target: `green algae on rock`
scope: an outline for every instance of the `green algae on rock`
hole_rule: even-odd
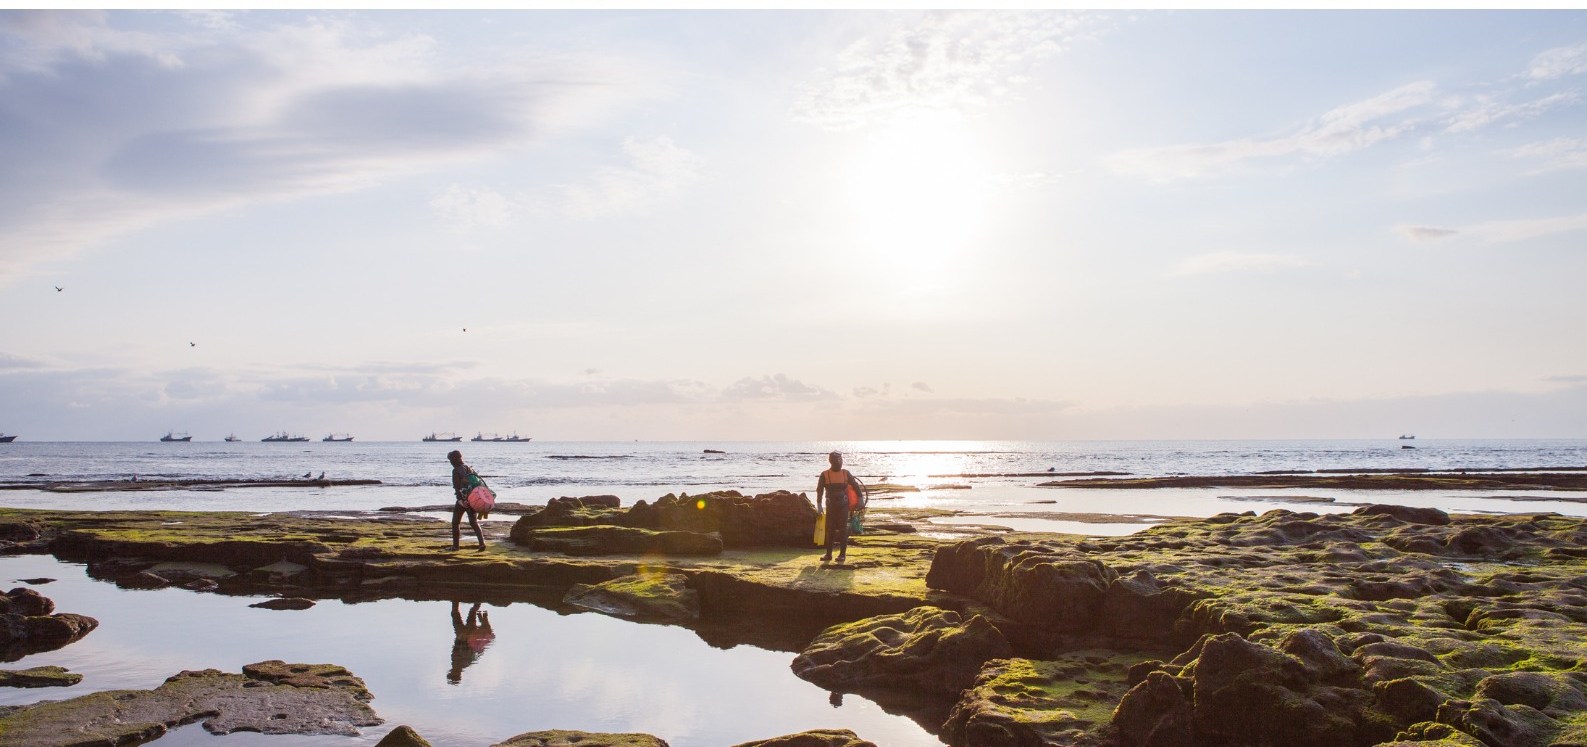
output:
[[[764,740],[760,740],[738,744],[732,747],[878,747],[874,743],[862,739],[852,731],[844,729],[819,729]]]
[[[797,676],[831,690],[866,693],[893,690],[910,690],[943,695],[954,695],[972,683],[985,661],[1010,655],[1012,649],[1000,631],[979,614],[963,618],[956,612],[922,605],[900,614],[878,616],[827,628],[790,665]]]
[[[21,747],[50,747],[85,744],[127,744],[156,739],[173,727],[202,719],[205,730],[217,735],[249,730],[266,734],[358,735],[358,728],[382,723],[367,703],[372,697],[363,682],[342,668],[331,665],[305,665],[271,661],[248,665],[240,675],[213,670],[185,671],[171,677],[155,689],[98,692],[74,698],[6,709],[0,716],[0,732],[6,744]]]
[[[45,687],[64,687],[77,684],[82,680],[83,675],[71,672],[60,666],[40,666],[22,670],[0,670],[0,687],[40,688]]]
[[[1105,650],[1070,652],[1048,662],[1025,659],[996,659],[985,664],[972,687],[964,691],[943,725],[942,738],[950,745],[1065,745],[1089,747],[1106,743],[1115,705],[1129,688],[1128,675],[1131,666],[1139,662],[1141,657]]]
[[[698,621],[700,614],[698,593],[687,586],[689,577],[675,573],[642,572],[594,585],[578,584],[569,590],[563,601],[574,606],[620,617],[681,622]]]
[[[406,725],[401,725],[387,733],[374,747],[432,747],[431,743],[426,740],[411,727]]]
[[[635,733],[593,733],[578,731],[556,730],[548,730],[520,734],[502,742],[497,743],[491,747],[669,747],[666,742],[652,735]]]

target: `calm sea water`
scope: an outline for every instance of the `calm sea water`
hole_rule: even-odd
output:
[[[284,478],[324,472],[328,478],[382,480],[380,486],[52,494],[34,489],[0,490],[0,505],[77,509],[306,510],[345,511],[449,502],[448,449],[458,448],[507,500],[536,504],[560,495],[617,494],[627,503],[672,492],[810,490],[829,450],[841,449],[862,480],[912,485],[917,491],[877,497],[878,505],[949,509],[963,514],[943,521],[985,523],[1025,530],[1120,534],[1149,525],[1120,515],[1199,516],[1234,510],[1349,511],[1362,502],[1389,502],[1470,512],[1552,511],[1587,516],[1583,492],[1419,492],[1195,489],[1084,490],[1037,487],[1047,477],[1011,476],[1020,473],[1115,471],[1134,475],[1239,474],[1278,470],[1419,468],[1466,469],[1587,466],[1587,440],[1495,441],[1414,440],[1412,450],[1391,441],[616,443],[16,443],[0,446],[0,483],[35,484],[61,479],[202,478]],[[79,566],[44,557],[0,558],[3,578],[52,577],[60,581],[40,588],[64,610],[97,616],[102,626],[79,643],[8,665],[17,668],[55,664],[86,674],[82,685],[56,691],[0,691],[0,704],[28,703],[114,688],[150,688],[178,670],[213,667],[237,672],[243,664],[268,658],[344,664],[367,681],[388,724],[358,738],[210,737],[196,725],[181,728],[159,744],[372,744],[394,724],[411,723],[436,744],[487,744],[524,731],[553,728],[658,734],[674,745],[723,745],[822,727],[847,727],[882,745],[931,745],[939,742],[917,724],[850,695],[835,709],[825,692],[791,675],[791,654],[744,646],[719,650],[684,628],[633,623],[591,614],[567,615],[525,603],[489,607],[497,636],[454,684],[448,681],[452,636],[448,603],[401,600],[346,604],[332,600],[300,613],[249,609],[251,599],[166,590],[128,591],[88,579]]]
[[[944,509],[999,518],[996,523],[1018,529],[1116,534],[1140,529],[1141,523],[1075,523],[1071,514],[1145,514],[1161,516],[1204,516],[1231,510],[1264,510],[1303,497],[1332,498],[1334,503],[1307,503],[1307,511],[1349,510],[1361,502],[1392,502],[1470,512],[1556,511],[1577,516],[1587,512],[1587,505],[1564,500],[1585,495],[1534,491],[1496,493],[1421,491],[1404,493],[1333,491],[1317,496],[1294,490],[1185,489],[1138,491],[1056,489],[1036,487],[1048,478],[1010,475],[1106,471],[1142,476],[1244,474],[1276,470],[1425,468],[1474,469],[1587,466],[1587,440],[1381,440],[1180,441],[668,442],[570,442],[476,443],[367,442],[274,444],[255,442],[14,443],[0,446],[0,482],[23,483],[61,479],[198,478],[284,478],[323,474],[330,479],[380,479],[379,486],[51,494],[33,490],[0,491],[0,505],[81,509],[153,509],[265,511],[360,510],[450,502],[448,451],[457,447],[505,500],[536,504],[561,495],[616,494],[627,504],[671,493],[734,489],[751,494],[781,489],[810,492],[830,450],[845,452],[848,466],[867,483],[904,483],[920,490],[887,497],[889,505]]]

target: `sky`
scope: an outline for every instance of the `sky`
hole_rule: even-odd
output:
[[[1587,12],[1299,11],[523,11],[0,12],[0,431],[31,440],[147,440],[173,429],[201,439],[351,432],[361,440],[412,440],[431,432],[518,434],[549,440],[1385,438],[1584,438],[1587,422]]]

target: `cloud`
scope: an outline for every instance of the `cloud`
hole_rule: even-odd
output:
[[[1200,255],[1186,259],[1178,265],[1173,274],[1180,275],[1191,275],[1248,272],[1267,272],[1312,266],[1314,262],[1294,255],[1265,253],[1245,253],[1224,251]]]
[[[624,163],[599,168],[584,181],[560,186],[549,199],[543,200],[546,206],[558,213],[580,219],[593,219],[616,214],[643,212],[655,204],[679,194],[701,177],[701,158],[693,152],[676,144],[671,138],[660,136],[648,138],[628,137],[620,144]]]
[[[1487,95],[1473,97],[1469,107],[1458,113],[1450,119],[1445,131],[1451,133],[1470,132],[1500,121],[1523,121],[1535,118],[1558,106],[1578,103],[1582,99],[1576,92],[1562,92],[1518,104],[1508,104]]]
[[[1029,71],[1043,60],[1061,51],[1069,42],[1098,34],[1099,17],[1070,12],[1020,12],[931,12],[908,18],[908,25],[895,25],[854,41],[838,55],[833,69],[823,70],[821,79],[803,86],[792,112],[797,120],[834,130],[857,128],[916,109],[973,110],[1013,96],[1026,84]]]
[[[1555,383],[1573,384],[1587,384],[1587,375],[1561,375],[1548,377],[1544,380]]]
[[[453,184],[430,200],[429,206],[439,218],[459,229],[465,230],[483,227],[500,227],[509,223],[519,209],[512,199],[488,188],[469,188]]]
[[[835,398],[836,394],[821,388],[812,386],[790,378],[780,373],[773,375],[743,378],[729,386],[722,392],[722,398],[728,400],[767,399],[806,401]]]
[[[24,356],[0,352],[0,371],[44,368],[45,364],[40,360]]]
[[[1545,141],[1530,143],[1504,152],[1518,159],[1529,159],[1543,161],[1530,174],[1538,174],[1556,171],[1587,168],[1587,138],[1560,137]]]
[[[1587,212],[1572,215],[1538,218],[1488,221],[1467,226],[1461,229],[1462,233],[1467,233],[1487,243],[1506,243],[1522,241],[1564,233],[1587,230]]]
[[[1432,241],[1451,237],[1460,233],[1456,229],[1421,226],[1402,225],[1395,227],[1395,231],[1408,238],[1417,241]]]
[[[934,389],[924,382],[918,381],[911,384],[911,388],[917,391],[928,393],[932,393]]]
[[[1572,75],[1587,73],[1587,43],[1571,46],[1554,48],[1538,54],[1532,61],[1527,73],[1528,77],[1534,81],[1544,81]]]
[[[635,93],[638,76],[605,59],[501,60],[472,67],[441,65],[435,40],[421,34],[394,33],[354,20],[277,21],[278,15],[249,15],[253,28],[213,23],[209,17],[175,15],[162,34],[117,29],[105,13],[7,14],[0,18],[0,161],[8,165],[0,173],[0,282],[19,276],[33,263],[61,257],[122,234],[223,209],[361,188],[392,178],[518,148]],[[484,205],[451,201],[453,213],[485,218]]]
[[[1333,157],[1360,150],[1410,132],[1419,123],[1405,113],[1433,102],[1435,86],[1432,82],[1422,81],[1401,86],[1373,97],[1332,109],[1288,136],[1266,139],[1247,138],[1200,145],[1184,145],[1127,150],[1106,159],[1115,171],[1159,181],[1213,176],[1224,173],[1248,161],[1296,156]]]

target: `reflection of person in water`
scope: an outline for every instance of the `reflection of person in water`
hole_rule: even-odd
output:
[[[451,657],[452,666],[447,676],[448,683],[459,684],[462,676],[462,670],[475,662],[495,637],[488,616],[488,612],[481,611],[481,603],[474,603],[469,610],[466,620],[461,613],[459,601],[452,601],[451,614],[454,636],[454,641]]]

